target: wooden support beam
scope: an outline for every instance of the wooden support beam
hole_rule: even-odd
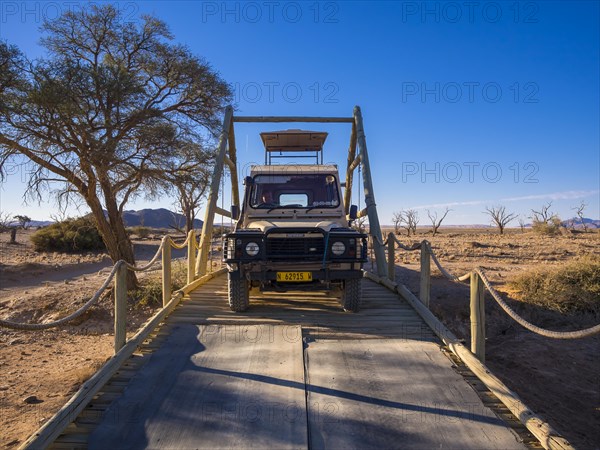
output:
[[[215,213],[226,217],[231,217],[231,212],[227,210],[218,207],[215,208]]]
[[[226,163],[230,170],[231,171],[235,172],[236,170],[236,166],[234,162],[226,155],[224,158],[224,162]]]
[[[235,138],[234,125],[233,119],[230,124],[228,148],[229,146],[229,158],[227,159],[230,170],[231,181],[232,197],[232,201],[233,205],[240,206],[240,201],[239,188],[237,168],[237,155]]]
[[[366,208],[369,220],[369,232],[374,238],[374,247],[378,272],[379,276],[385,276],[387,271],[387,265],[380,224],[376,207],[376,203],[373,188],[372,177],[362,117],[362,114],[359,106],[355,106],[354,111],[354,118],[356,127],[357,143],[362,163],[363,171],[363,182]]]
[[[196,262],[196,276],[201,276],[205,274],[209,255],[215,214],[217,206],[218,195],[224,164],[226,154],[233,115],[233,108],[229,105],[225,111],[224,121],[219,143],[219,148],[216,159],[207,204],[201,237],[199,255]]]
[[[349,214],[351,203],[352,192],[353,178],[353,169],[350,168],[355,160],[356,156],[357,139],[356,138],[356,126],[353,121],[351,132],[348,154],[347,168],[346,173],[345,186],[344,199],[344,203],[346,214]]]
[[[233,120],[234,122],[245,123],[290,123],[294,122],[317,123],[353,123],[355,118],[349,117],[313,117],[291,116],[235,116]]]

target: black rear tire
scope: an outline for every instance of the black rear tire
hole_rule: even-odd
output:
[[[341,301],[344,311],[349,312],[358,312],[360,309],[362,297],[362,286],[361,281],[363,280],[359,278],[357,279],[350,279],[345,281],[344,286],[342,293]]]
[[[248,281],[244,278],[240,279],[236,278],[232,278],[231,274],[228,274],[228,297],[230,309],[236,312],[242,312],[247,310],[249,306],[249,290]]]

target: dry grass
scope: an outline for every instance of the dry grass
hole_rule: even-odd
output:
[[[600,317],[600,257],[592,255],[572,261],[560,266],[533,270],[516,276],[509,284],[516,292],[519,299],[526,302],[565,314],[582,313],[591,313]]]
[[[161,272],[154,272],[142,280],[140,285],[136,290],[127,292],[129,297],[136,306],[148,307],[156,307],[162,305],[162,276]],[[187,282],[187,267],[185,263],[181,261],[172,261],[172,275],[171,279],[173,292],[183,287]]]

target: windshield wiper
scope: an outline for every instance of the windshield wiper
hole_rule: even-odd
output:
[[[276,209],[281,209],[296,208],[300,208],[303,206],[299,204],[289,204],[287,205],[279,205],[271,208],[266,212],[269,213]]]

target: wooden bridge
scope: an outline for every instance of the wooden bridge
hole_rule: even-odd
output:
[[[389,448],[517,449],[540,446],[530,434],[463,364],[449,356],[441,341],[413,308],[397,294],[365,278],[363,311],[351,315],[340,310],[338,299],[318,293],[266,294],[251,298],[251,309],[243,314],[231,312],[227,306],[226,277],[218,275],[185,296],[172,311],[104,383],[65,429],[48,442],[32,439],[27,445],[55,448]],[[38,434],[38,438],[51,431],[47,429]]]
[[[394,240],[383,242],[377,214],[361,113],[357,106],[352,117],[332,118],[290,117],[234,117],[231,107],[226,111],[200,243],[191,231],[185,244],[176,245],[166,236],[153,260],[141,269],[119,260],[101,289],[79,311],[52,324],[11,324],[17,328],[34,330],[67,322],[93,304],[114,277],[115,283],[115,355],[79,389],[66,405],[21,447],[34,449],[125,448],[279,448],[518,449],[527,448],[570,449],[569,445],[484,366],[483,282],[491,289],[483,273],[471,273],[472,353],[428,310],[430,255],[444,273],[428,244],[420,246],[422,278],[419,300],[404,286],[393,283]],[[232,215],[216,205],[222,173],[229,167],[234,205],[239,206],[234,122],[309,122],[348,123],[352,125],[343,203],[349,212],[354,169],[362,167],[366,208],[357,215],[369,217],[375,272],[363,271],[363,304],[359,314],[344,313],[337,298],[321,293],[265,293],[252,297],[249,311],[237,314],[228,309],[225,270],[207,274],[207,262],[212,251],[211,238],[215,214]],[[126,341],[126,270],[145,270],[162,257],[164,307],[135,335]],[[187,244],[188,283],[183,289],[171,293],[171,247],[183,248]],[[600,333],[600,326],[585,332]]]

